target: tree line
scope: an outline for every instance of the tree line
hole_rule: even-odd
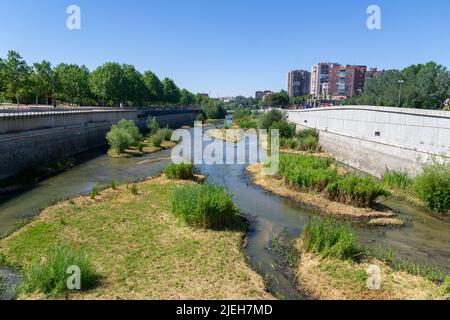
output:
[[[396,70],[390,70],[380,76],[370,79],[366,82],[364,91],[360,96],[356,96],[346,101],[347,104],[371,105],[427,109],[446,109],[446,101],[450,96],[450,71],[445,67],[434,62],[430,62],[425,64],[419,64],[410,66],[400,71]]]
[[[20,104],[59,104],[84,106],[88,105],[107,106],[131,106],[178,105],[183,106],[202,105],[207,102],[208,98],[198,94],[194,94],[185,89],[180,89],[171,78],[160,80],[156,74],[151,71],[139,72],[133,65],[108,62],[91,72],[86,66],[82,65],[60,63],[54,67],[46,60],[29,65],[18,52],[10,50],[5,59],[0,59],[0,102],[8,102]]]

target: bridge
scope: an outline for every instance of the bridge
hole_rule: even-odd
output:
[[[404,171],[414,175],[420,173],[424,166],[437,162],[450,162],[450,112],[443,111],[369,106],[342,106],[290,111],[288,113],[289,120],[294,123],[300,128],[314,128],[320,131],[320,142],[324,149],[332,153],[338,160],[363,171],[379,177],[387,170]]]

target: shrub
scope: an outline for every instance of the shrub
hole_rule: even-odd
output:
[[[164,140],[162,135],[160,134],[156,134],[152,136],[151,136],[150,140],[153,147],[161,147],[161,145]]]
[[[89,261],[83,256],[73,251],[69,248],[62,246],[58,246],[48,249],[44,261],[40,255],[24,270],[23,281],[21,290],[26,293],[31,293],[39,291],[45,294],[58,296],[68,291],[67,284],[67,280],[70,275],[66,272],[70,266],[76,266],[80,268],[81,274],[81,290],[87,290],[92,288],[97,284],[99,277],[92,267]]]
[[[136,125],[133,120],[128,120],[122,119],[114,126],[116,127],[125,130],[130,136],[132,140],[131,145],[136,146],[142,141],[142,136],[140,133],[139,129]]]
[[[319,132],[315,129],[304,129],[306,130],[302,130],[297,133],[298,138],[302,138],[313,137],[317,139],[319,138]]]
[[[292,138],[295,136],[296,128],[295,124],[291,124],[286,120],[282,120],[272,123],[272,124],[269,129],[270,130],[279,130],[280,137],[283,138]]]
[[[138,195],[138,189],[136,185],[134,183],[131,188],[131,190],[130,190],[133,195]]]
[[[202,114],[204,113],[200,113],[196,116],[195,121],[204,122],[206,120],[204,115]]]
[[[164,171],[164,172],[168,179],[173,179],[188,180],[192,178],[193,178],[193,174],[194,168],[192,164],[187,164],[181,163],[183,164],[170,164]]]
[[[318,150],[319,145],[318,138],[317,138],[313,136],[307,136],[307,137],[299,139],[299,148],[303,151],[313,151]]]
[[[310,220],[302,234],[301,238],[303,249],[307,252],[317,254],[323,257],[330,257],[345,260],[357,260],[362,252],[356,237],[352,232],[349,224],[344,222],[339,222],[330,218],[321,218],[315,217]]]
[[[413,179],[409,177],[407,173],[403,172],[398,172],[390,171],[386,173],[385,173],[382,178],[383,184],[389,188],[404,191],[408,189],[412,186],[413,182]]]
[[[173,130],[172,130],[168,128],[164,128],[160,130],[158,134],[161,134],[161,138],[162,137],[164,141],[171,141]]]
[[[258,120],[260,129],[268,129],[276,122],[278,122],[282,120],[285,120],[285,116],[281,111],[274,109],[270,111],[260,115]]]
[[[155,117],[149,117],[147,120],[147,126],[150,135],[156,134],[160,129],[159,125]]]
[[[189,225],[200,228],[210,228],[215,229],[222,228],[229,224],[233,219],[237,215],[238,211],[234,205],[232,197],[228,194],[224,188],[211,185],[187,185],[176,189],[172,198],[172,213]]]
[[[335,181],[329,184],[326,191],[328,198],[333,201],[336,201],[360,207],[373,207],[377,198],[388,193],[382,188],[380,184],[376,182],[370,177],[360,177],[353,174],[350,174]]]
[[[110,132],[108,132],[106,137],[108,142],[111,147],[119,153],[121,153],[126,149],[130,147],[133,143],[133,142],[132,138],[128,132],[123,129],[113,126],[113,127]]]
[[[235,121],[238,126],[243,129],[256,129],[258,128],[258,124],[257,120],[251,117],[246,117],[238,119]]]
[[[445,165],[435,165],[425,168],[424,172],[415,179],[414,188],[419,198],[424,201],[428,209],[441,214],[448,214],[450,210],[450,164]]]
[[[90,196],[92,200],[95,200],[98,195],[99,195],[99,191],[97,187],[94,187],[91,192],[91,195]]]

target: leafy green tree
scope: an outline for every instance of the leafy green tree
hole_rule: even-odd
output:
[[[184,106],[190,106],[195,104],[196,102],[196,98],[194,94],[190,92],[186,89],[182,89],[181,91],[181,95],[180,104]]]
[[[289,104],[289,97],[287,93],[288,92],[282,91],[281,92],[272,94],[267,98],[266,103],[270,106],[274,108],[286,108]]]
[[[210,99],[203,107],[203,109],[208,119],[224,119],[226,115],[226,111],[222,103],[218,102],[214,102]]]
[[[36,103],[37,105],[40,96],[45,96],[46,104],[49,105],[49,93],[53,90],[54,78],[54,74],[53,70],[49,61],[45,60],[39,63],[34,63],[33,72],[31,76],[32,90],[35,95]]]
[[[270,129],[273,123],[279,122],[286,119],[285,115],[280,111],[278,110],[270,110],[269,112],[263,113],[260,115],[258,120],[260,129]]]
[[[164,99],[164,88],[162,83],[158,77],[154,73],[150,71],[146,71],[143,75],[143,79],[146,86],[148,90],[148,95],[146,99],[149,103],[150,104],[162,102]]]
[[[125,93],[124,100],[129,101],[133,105],[142,105],[147,96],[149,95],[148,90],[143,78],[142,74],[137,71],[134,66],[125,64],[122,67],[125,79],[124,84],[123,92]]]
[[[164,100],[166,103],[177,104],[180,102],[181,96],[181,92],[172,79],[166,78],[163,81]]]
[[[55,98],[60,101],[67,102],[71,104],[78,104],[82,105],[90,99],[91,95],[90,82],[89,84],[90,77],[90,73],[87,67],[74,64],[65,64],[63,63],[56,66],[55,71],[56,84],[55,93]]]
[[[122,102],[124,102],[125,92],[125,76],[123,68],[120,64],[111,62],[107,62],[101,66],[96,69],[91,75],[90,80],[91,89],[94,94],[100,98],[103,104],[110,103],[113,105],[117,105]]]
[[[3,84],[5,91],[6,95],[11,98],[15,98],[18,105],[20,102],[20,94],[27,90],[28,85],[29,85],[31,69],[23,59],[18,52],[10,50],[8,53],[6,61],[4,62],[3,73]]]

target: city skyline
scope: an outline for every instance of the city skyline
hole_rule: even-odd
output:
[[[322,12],[320,18],[308,13],[314,9],[313,4],[288,1],[274,3],[265,2],[258,6],[240,1],[217,1],[213,3],[201,0],[185,3],[177,0],[147,3],[137,2],[131,5],[101,1],[91,2],[83,0],[75,2],[81,9],[81,30],[70,30],[66,29],[67,7],[72,3],[68,1],[55,2],[45,1],[45,6],[30,0],[0,3],[0,56],[5,57],[9,49],[18,50],[29,64],[47,58],[55,65],[62,62],[84,64],[92,71],[106,61],[134,64],[141,72],[148,69],[152,70],[162,78],[167,77],[173,78],[180,86],[194,92],[208,93],[215,97],[244,95],[252,97],[257,90],[279,91],[286,88],[286,74],[289,70],[300,69],[310,70],[311,66],[321,61],[336,61],[354,65],[364,65],[381,69],[402,69],[412,64],[425,63],[432,60],[445,66],[450,66],[450,51],[439,35],[446,27],[445,12],[449,12],[450,3],[434,0],[435,5],[411,4],[406,1],[378,1],[382,15],[382,30],[369,30],[366,25],[368,15],[366,11],[371,2],[354,0],[341,4],[325,1],[323,6],[328,9]],[[344,37],[328,35],[330,28],[337,26]],[[306,31],[295,34],[289,31],[294,27]],[[21,12],[21,19],[17,19],[9,12]],[[338,12],[345,12],[344,20]]]

